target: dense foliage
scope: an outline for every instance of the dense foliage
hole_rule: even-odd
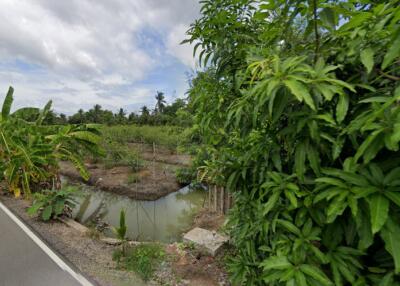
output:
[[[400,285],[400,151],[400,4],[396,0],[382,1],[276,0],[272,1],[252,0],[202,0],[201,19],[192,24],[187,42],[196,43],[195,50],[206,69],[193,80],[190,92],[191,103],[196,113],[196,123],[206,146],[207,157],[205,169],[208,176],[234,193],[235,205],[230,214],[230,235],[237,252],[228,265],[235,284],[250,285]]]
[[[1,112],[0,123],[0,180],[4,180],[7,184],[9,191],[18,196],[22,193],[28,196],[34,191],[39,191],[43,189],[58,189],[61,187],[58,164],[59,160],[67,160],[72,162],[80,172],[83,178],[88,179],[89,176],[83,163],[82,155],[84,151],[94,153],[98,153],[99,132],[96,126],[92,125],[44,125],[43,121],[50,110],[51,106],[51,101],[41,110],[34,108],[22,108],[12,113],[10,112],[13,99],[13,88],[10,87],[3,104]]]

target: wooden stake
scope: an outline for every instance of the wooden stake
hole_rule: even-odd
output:
[[[221,208],[220,210],[221,214],[224,214],[224,201],[225,203],[224,194],[224,187],[222,187],[220,188],[221,196],[221,200],[220,204]]]
[[[217,212],[218,203],[217,200],[217,190],[218,192],[217,187],[215,184],[214,189],[214,211]]]
[[[212,190],[210,186],[208,186],[208,210],[211,211],[211,194]]]

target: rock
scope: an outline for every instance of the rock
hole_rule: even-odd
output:
[[[212,256],[216,256],[222,248],[225,243],[228,242],[228,237],[219,234],[214,231],[211,231],[204,229],[196,227],[184,235],[184,241],[186,242],[193,243],[202,250],[203,250]]]

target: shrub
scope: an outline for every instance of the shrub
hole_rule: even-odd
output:
[[[176,169],[175,174],[177,182],[182,185],[187,185],[191,183],[196,177],[196,170],[192,169],[194,168],[181,167]]]
[[[201,48],[200,61],[210,67],[193,79],[190,95],[196,120],[210,159],[202,163],[212,180],[233,192],[235,205],[228,216],[231,240],[236,249],[229,265],[232,280],[239,285],[400,285],[400,196],[399,190],[400,162],[400,71],[399,67],[400,47],[400,7],[397,1],[300,1],[204,0],[202,4],[202,17],[190,27],[188,41]]]
[[[77,188],[70,186],[66,187],[63,187],[59,190],[53,189],[47,190],[43,190],[39,192],[33,194],[33,202],[31,206],[27,210],[28,215],[39,215],[43,221],[47,221],[53,218],[53,219],[63,214],[67,215],[71,215],[72,209],[75,207],[76,203],[75,197],[76,198],[78,194]]]

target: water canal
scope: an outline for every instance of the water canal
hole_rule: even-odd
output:
[[[152,241],[171,242],[180,240],[183,232],[187,230],[192,223],[194,216],[204,204],[206,193],[203,189],[194,189],[188,186],[155,201],[141,201],[103,191],[95,190],[92,187],[82,186],[83,195],[77,199],[78,203],[74,210],[73,215],[75,219],[83,224],[90,226],[102,221],[112,226],[118,226],[120,210],[124,209],[126,212],[127,235],[129,239],[140,241]],[[108,227],[104,231],[107,236],[113,236],[112,232]]]

